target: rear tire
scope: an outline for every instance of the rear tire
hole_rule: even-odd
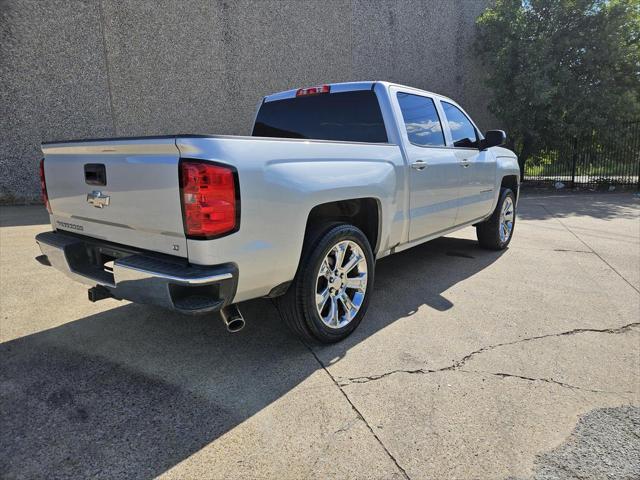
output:
[[[374,273],[374,259],[370,244],[362,231],[353,225],[340,224],[328,226],[317,234],[308,238],[296,276],[285,294],[275,299],[276,304],[286,325],[304,340],[311,340],[323,343],[333,343],[342,340],[352,333],[362,320],[366,312],[373,287]]]
[[[508,188],[502,188],[500,198],[494,211],[489,219],[477,225],[476,230],[478,242],[484,248],[494,250],[503,250],[508,246],[512,238],[515,225],[516,215],[516,207],[515,196],[512,190]]]

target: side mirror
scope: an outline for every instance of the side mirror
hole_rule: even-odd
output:
[[[501,130],[490,130],[485,133],[485,137],[480,143],[480,150],[486,149],[490,147],[503,145],[506,141],[506,133]]]

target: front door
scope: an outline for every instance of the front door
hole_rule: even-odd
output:
[[[409,227],[409,242],[445,231],[454,225],[458,206],[458,197],[462,171],[454,150],[446,146],[441,122],[433,99],[427,96],[397,90],[393,92],[396,97],[404,125],[400,132],[405,136],[406,154],[409,165],[409,186],[410,190],[409,211],[410,222]]]
[[[477,130],[465,113],[457,106],[444,100],[440,102],[450,131],[453,149],[461,171],[461,179],[457,217],[455,223],[459,225],[479,219],[490,214],[495,194],[494,190],[496,181],[496,160],[492,152],[478,149],[479,137]]]
[[[456,149],[456,156],[459,160],[462,167],[462,175],[456,224],[463,224],[489,215],[492,209],[494,197],[494,191],[496,179],[496,162],[493,153],[488,150],[481,151]]]

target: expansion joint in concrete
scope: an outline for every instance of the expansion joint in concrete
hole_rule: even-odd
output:
[[[546,210],[550,216],[556,220],[560,225],[572,235],[589,250],[589,252],[595,255],[616,274],[626,283],[637,292],[640,293],[640,290],[623,275],[612,265],[606,260],[597,252],[585,241],[565,224],[562,220],[551,211],[546,205],[540,204],[539,206]]]
[[[400,465],[398,461],[375,432],[364,416],[354,404],[342,387],[328,370],[313,350],[311,346],[303,342],[321,367],[340,391],[357,416],[365,425],[387,455],[395,465],[405,479],[410,480],[410,478],[405,469]]]
[[[411,480],[405,469],[401,466],[396,458],[389,450],[376,433],[364,416],[351,400],[340,384],[336,381],[335,377],[331,374],[324,364],[316,354],[312,347],[304,341],[300,340],[308,350],[322,369],[338,389],[348,403],[358,419],[362,421],[386,454],[406,480]],[[348,430],[352,426],[351,424],[346,427],[340,429],[333,433],[336,433]],[[277,304],[274,301],[273,303],[280,316],[282,316]]]

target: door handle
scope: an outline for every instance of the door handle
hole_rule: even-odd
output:
[[[416,160],[415,162],[411,164],[411,166],[412,168],[420,171],[424,169],[428,166],[423,160]]]
[[[470,163],[469,163],[468,159],[463,159],[460,164],[463,168],[467,168],[472,164]]]

